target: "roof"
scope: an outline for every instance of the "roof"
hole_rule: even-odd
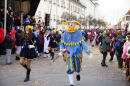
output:
[[[71,0],[82,6],[86,8],[80,1],[81,0]]]
[[[125,14],[126,15],[130,15],[130,10]]]

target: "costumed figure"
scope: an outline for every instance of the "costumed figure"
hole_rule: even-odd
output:
[[[64,53],[63,56],[64,61],[66,61],[66,73],[68,74],[70,83],[70,86],[74,86],[73,77],[73,73],[75,72],[77,73],[76,77],[78,82],[80,79],[80,75],[82,60],[82,47],[89,56],[91,58],[92,58],[92,54],[89,50],[88,47],[85,42],[83,38],[82,32],[79,29],[78,31],[78,26],[74,24],[82,25],[79,22],[75,21],[68,21],[63,23],[64,24],[69,24],[66,28],[66,32],[64,32],[61,38],[60,51]],[[70,51],[69,55],[66,51],[64,54],[65,49],[66,50]]]
[[[114,48],[116,41],[116,36],[111,36],[110,39],[110,49],[109,53],[110,51],[110,55],[111,57],[109,61],[111,61],[109,62],[113,61],[113,58],[115,53]]]
[[[37,42],[36,41],[34,45],[34,42],[32,41],[37,40],[38,40],[37,36],[36,38],[32,31],[33,28],[31,28],[28,26],[26,26],[25,32],[24,32],[22,40],[22,49],[20,53],[20,64],[27,70],[26,75],[26,77],[24,81],[25,82],[29,81],[30,77],[31,68],[31,64],[32,60],[36,59],[37,57],[35,50],[35,46],[36,44],[37,46]],[[28,64],[25,64],[25,60],[27,63]]]
[[[49,40],[50,42],[49,34],[50,34],[49,30],[45,30],[44,37],[44,47],[43,51],[44,53],[44,57],[48,57],[49,51],[48,50]]]
[[[50,39],[48,47],[49,53],[50,53],[52,57],[51,60],[55,59],[54,58],[54,50],[57,46],[57,42],[55,32],[57,31],[53,30],[52,29],[50,36],[49,34]]]

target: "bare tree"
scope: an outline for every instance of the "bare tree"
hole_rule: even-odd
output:
[[[97,25],[97,19],[94,18],[92,21],[92,22],[95,28]]]
[[[88,15],[87,18],[88,20],[89,30],[91,25],[92,26],[93,25],[93,21],[91,20],[93,20],[93,16],[92,15]]]
[[[105,27],[106,24],[104,20],[99,19],[97,22],[97,23],[100,29],[101,26],[103,26]]]
[[[61,16],[62,21],[65,21],[69,19],[69,13],[67,12],[63,12]]]

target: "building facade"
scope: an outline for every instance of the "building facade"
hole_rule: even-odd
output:
[[[50,27],[53,28],[58,28],[58,25],[61,24],[62,21],[71,20],[69,19],[74,19],[76,20],[80,18],[80,17],[84,18],[85,16],[85,11],[86,7],[84,5],[83,6],[79,0],[41,0],[38,7],[35,15],[37,20],[39,17],[44,23],[45,21],[46,14],[49,14],[50,16]]]
[[[121,28],[125,28],[126,26],[126,24],[130,24],[130,9],[124,16],[122,19],[121,26]]]

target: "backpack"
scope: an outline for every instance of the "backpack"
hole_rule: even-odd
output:
[[[123,49],[124,41],[121,37],[120,40],[119,38],[115,44],[115,48],[118,53],[118,54],[122,54],[123,53]]]

